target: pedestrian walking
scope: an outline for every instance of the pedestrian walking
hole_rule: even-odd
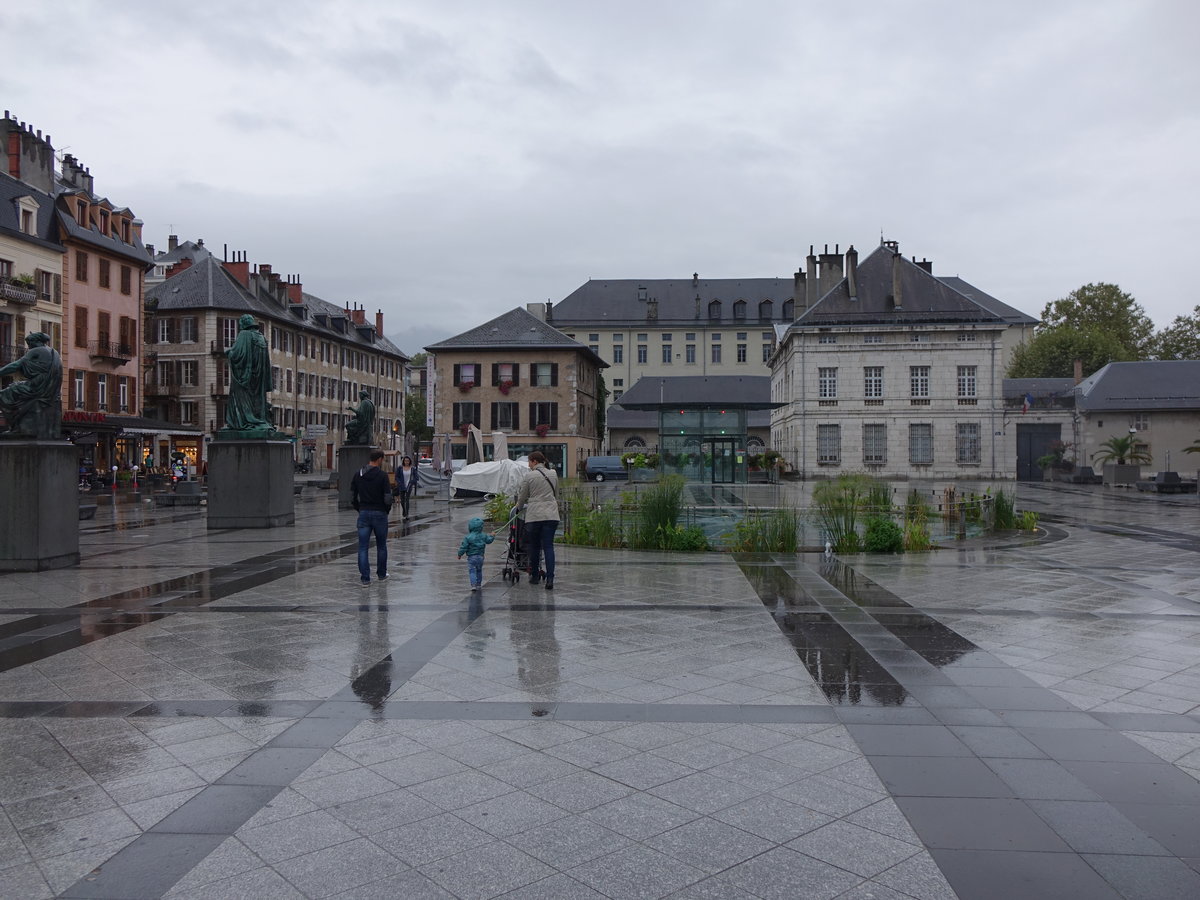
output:
[[[458,558],[467,557],[471,591],[479,591],[482,585],[484,556],[487,544],[492,543],[494,539],[493,535],[485,533],[483,529],[484,523],[482,518],[474,517],[468,522],[468,532],[461,541],[458,553]]]
[[[525,523],[524,531],[530,563],[530,584],[537,584],[542,580],[539,568],[541,556],[545,561],[545,590],[553,589],[555,570],[554,536],[559,523],[558,500],[557,492],[558,484],[557,474],[548,464],[544,453],[535,450],[529,454],[528,464],[531,471],[524,477],[518,492],[517,504],[513,512],[523,511]]]
[[[381,468],[385,453],[377,449],[371,452],[368,465],[359,470],[351,481],[352,506],[358,513],[357,527],[358,537],[358,564],[362,586],[367,586],[370,582],[369,547],[371,535],[375,537],[377,556],[376,574],[379,580],[386,580],[388,576],[388,555],[386,543],[388,527],[388,514],[392,504],[392,495],[387,475]]]
[[[396,490],[400,497],[403,518],[409,518],[410,502],[415,491],[419,484],[419,472],[417,467],[410,456],[403,456],[401,462],[401,467],[395,471]]]

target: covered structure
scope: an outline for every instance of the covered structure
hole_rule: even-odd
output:
[[[663,474],[681,474],[690,480],[718,484],[747,482],[751,459],[749,425],[751,412],[774,409],[784,404],[772,402],[770,395],[770,378],[766,376],[682,376],[666,378],[642,378],[621,397],[620,404],[627,411],[653,411],[658,417],[659,468]]]

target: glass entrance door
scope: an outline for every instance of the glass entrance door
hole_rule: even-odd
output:
[[[731,438],[723,437],[705,437],[702,443],[703,452],[708,465],[711,484],[733,484],[736,480],[736,459],[735,452],[737,441]]]

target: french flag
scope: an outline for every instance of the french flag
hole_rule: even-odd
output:
[[[1023,403],[1022,414],[1025,414],[1028,410],[1033,404],[1033,398],[1031,393],[1027,392],[1024,398]]]

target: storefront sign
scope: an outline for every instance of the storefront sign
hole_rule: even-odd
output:
[[[62,422],[77,423],[101,424],[106,422],[107,418],[105,413],[97,412],[90,412],[78,410],[67,410],[62,415]]]

